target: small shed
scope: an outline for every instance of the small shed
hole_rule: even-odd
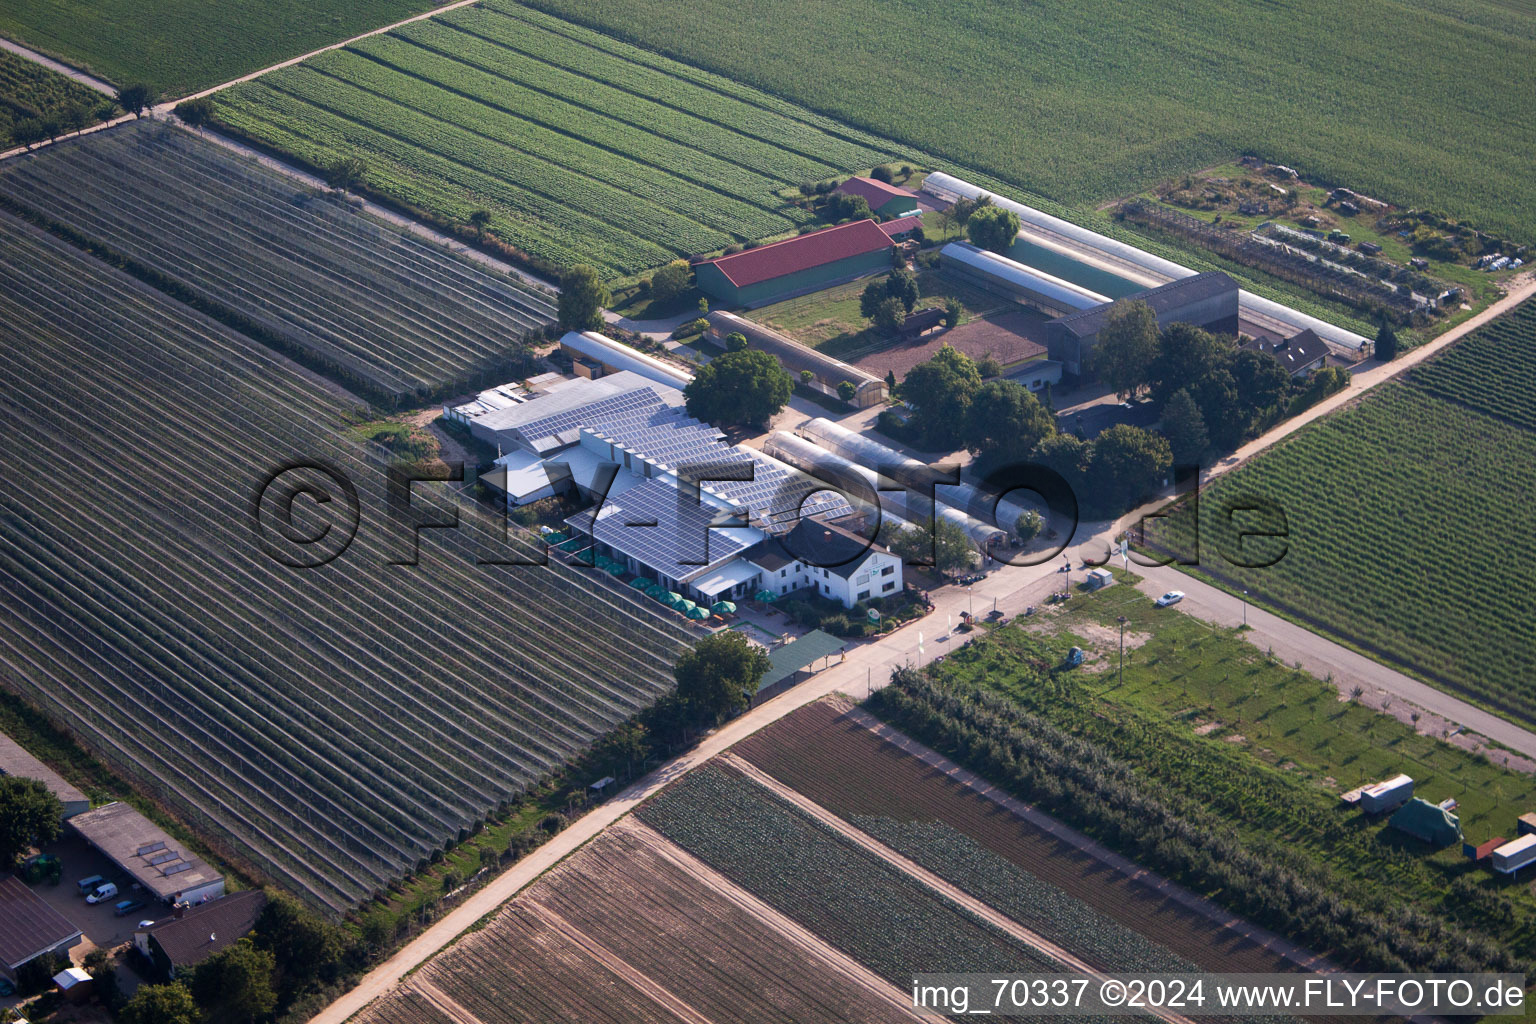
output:
[[[1493,851],[1504,845],[1506,841],[1504,837],[1497,837],[1480,844],[1463,843],[1463,855],[1475,863],[1481,862],[1489,857]]]
[[[89,997],[94,979],[84,970],[78,967],[70,967],[53,976],[52,980],[56,988],[68,1002],[80,1002]]]
[[[1419,798],[1415,798],[1402,805],[1393,815],[1389,823],[1391,827],[1437,847],[1445,846],[1461,840],[1462,834],[1458,817],[1446,809]]]
[[[1532,834],[1536,834],[1536,812],[1528,812],[1519,817],[1517,821],[1517,836],[1523,836]]]
[[[816,628],[795,641],[774,648],[769,654],[770,666],[759,685],[759,689],[753,700],[755,706],[787,690],[800,680],[800,671],[813,667],[816,662],[826,659],[829,667],[831,657],[841,653],[847,642]]]
[[[1491,855],[1491,866],[1495,871],[1505,874],[1513,874],[1521,867],[1536,861],[1536,835],[1526,835],[1495,849]]]

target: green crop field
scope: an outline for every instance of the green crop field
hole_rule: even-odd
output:
[[[1536,720],[1536,616],[1528,596],[1536,587],[1536,506],[1536,401],[1531,390],[1531,364],[1536,358],[1536,303],[1528,302],[1343,412],[1321,420],[1212,485],[1201,495],[1202,570],[1299,620],[1434,682],[1527,721]],[[1253,496],[1279,504],[1288,525],[1286,541],[1250,539],[1240,561],[1268,561],[1283,549],[1283,558],[1268,568],[1242,568],[1218,552],[1239,552],[1236,530],[1260,525],[1260,514],[1244,513],[1229,521],[1226,511]],[[1175,550],[1188,551],[1191,516],[1167,518],[1147,539]],[[1280,521],[1270,512],[1265,527]]]
[[[1239,4],[1202,0],[1133,7],[1101,0],[1085,3],[961,0],[938,7],[912,0],[771,0],[746,7],[726,0],[701,0],[680,20],[667,0],[641,0],[620,6],[600,0],[532,0],[537,6],[728,76],[1079,208],[1134,191],[1162,177],[1222,162],[1245,150],[1394,202],[1443,209],[1494,231],[1536,241],[1536,192],[1531,186],[1528,155],[1536,145],[1529,67],[1536,65],[1536,18],[1527,3],[1493,8],[1464,0],[1370,1],[1342,6],[1315,0],[1286,4]]]
[[[179,96],[226,81],[429,9],[426,0],[365,0],[353,3],[335,2],[307,3],[296,0],[210,4],[199,0],[155,0],[154,4],[123,0],[0,0],[0,34],[120,85],[140,81],[165,96]]]
[[[778,193],[800,182],[873,166],[894,156],[879,141],[777,100],[501,0],[445,14],[319,57],[219,94],[218,118],[241,133],[321,166],[342,155],[357,155],[368,165],[367,185],[385,196],[462,222],[477,208],[491,213],[490,231],[509,244],[561,266],[583,260],[621,277],[678,256],[715,251],[734,243],[794,232],[810,218]]]
[[[0,150],[8,149],[14,142],[12,130],[16,122],[29,119],[60,124],[72,108],[82,112],[81,125],[101,121],[115,112],[115,103],[108,97],[67,77],[6,51],[0,51]]]

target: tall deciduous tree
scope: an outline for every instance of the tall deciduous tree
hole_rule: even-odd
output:
[[[119,1024],[199,1024],[203,1015],[188,988],[179,981],[168,984],[141,986],[116,1015]]]
[[[174,108],[175,116],[191,127],[200,127],[210,122],[214,113],[214,107],[213,100],[207,96],[183,101]]]
[[[906,312],[901,299],[893,296],[887,296],[876,306],[872,319],[872,325],[881,335],[892,335],[900,329],[905,320]]]
[[[562,329],[577,331],[597,330],[603,326],[602,310],[612,300],[609,291],[603,284],[595,269],[579,263],[562,274],[558,302],[558,324]]]
[[[1172,454],[1168,439],[1144,429],[1118,423],[1099,434],[1092,443],[1088,474],[1090,507],[1101,512],[1118,511],[1129,506],[1137,499],[1150,493],[1167,474],[1172,464]]]
[[[1236,386],[1239,403],[1252,413],[1263,412],[1279,405],[1290,389],[1290,374],[1272,353],[1250,349],[1241,349],[1232,356],[1231,372]]]
[[[979,558],[964,530],[956,524],[936,516],[931,526],[911,524],[889,533],[889,546],[892,552],[909,564],[932,565],[942,573],[950,573],[973,566]]]
[[[1158,326],[1155,314],[1144,301],[1116,302],[1108,312],[1093,349],[1092,361],[1095,372],[1123,400],[1134,396],[1149,384],[1153,365],[1159,350]]]
[[[1151,396],[1162,407],[1175,391],[1188,387],[1194,395],[1196,385],[1215,369],[1226,367],[1233,351],[1232,342],[1188,323],[1173,323],[1160,333],[1157,353],[1151,369]]]
[[[690,284],[691,270],[689,263],[685,260],[674,260],[655,272],[651,279],[651,294],[653,301],[664,304],[674,301],[687,290]]]
[[[137,119],[152,101],[152,92],[147,85],[140,83],[133,83],[125,86],[116,93],[116,101],[124,110],[133,114]]]
[[[914,425],[930,448],[951,447],[960,443],[971,400],[981,386],[981,378],[974,361],[946,343],[933,357],[909,371],[902,383],[902,397],[915,407]]]
[[[758,350],[746,349],[717,356],[698,371],[684,390],[689,415],[701,420],[717,424],[764,424],[785,407],[793,392],[793,380],[773,355]]]
[[[336,159],[325,170],[325,180],[328,186],[347,194],[361,184],[366,173],[366,165],[360,158],[353,156]]]
[[[20,776],[0,776],[0,871],[9,869],[20,855],[32,846],[45,844],[57,838],[61,830],[63,807],[58,798],[40,781]]]
[[[971,242],[978,247],[1003,254],[1012,246],[1020,228],[1020,219],[1016,212],[1000,207],[989,205],[975,210],[966,221],[966,232]]]
[[[1210,443],[1203,417],[1187,389],[1181,389],[1173,394],[1164,408],[1162,419],[1162,432],[1168,440],[1174,460],[1182,464],[1191,464],[1197,461]]]
[[[973,396],[967,411],[964,433],[964,445],[983,462],[994,465],[1000,460],[1022,463],[1030,457],[1041,440],[1056,432],[1055,420],[1028,389],[1015,381],[993,380],[982,385]]]
[[[770,664],[768,656],[737,630],[724,630],[700,641],[677,662],[674,670],[678,695],[698,717],[712,721],[733,715],[748,706]]]
[[[278,1001],[274,987],[275,959],[272,953],[257,946],[247,937],[224,949],[198,966],[193,976],[191,990],[199,1005],[207,1011],[210,1019],[226,1024],[252,1024],[272,1013]]]

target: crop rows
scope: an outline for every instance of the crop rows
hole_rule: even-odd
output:
[[[1212,924],[1166,899],[1163,894],[1116,874],[1080,850],[999,808],[996,804],[889,743],[822,701],[799,710],[735,747],[738,754],[897,851],[1101,969],[1112,971],[1180,972],[1194,969],[1265,972],[1280,969],[1278,960],[1255,945],[1236,943],[1230,934],[1217,935]]]
[[[1277,448],[1221,479],[1201,496],[1202,563],[1224,579],[1320,628],[1448,686],[1531,721],[1536,719],[1536,611],[1526,597],[1536,586],[1536,511],[1528,497],[1536,491],[1536,435],[1530,426],[1529,362],[1536,357],[1536,304],[1527,302],[1507,317],[1479,331],[1397,384],[1386,385],[1351,408],[1311,425]],[[1283,509],[1288,538],[1240,543],[1235,532],[1253,525],[1252,518],[1228,519],[1223,510],[1249,496],[1267,499]],[[1188,516],[1167,518],[1148,538],[1173,550],[1188,550]],[[1240,551],[1247,562],[1284,556],[1267,568],[1243,569],[1214,553]]]
[[[730,769],[712,763],[693,771],[636,812],[643,821],[767,903],[898,986],[909,984],[914,972],[1056,972],[1060,965],[978,920],[922,885]]]
[[[33,62],[6,51],[0,51],[0,150],[9,149],[14,141],[11,129],[18,120],[57,118],[71,108],[78,108],[88,112],[88,122],[99,121],[114,109],[113,101],[91,88]]]
[[[553,319],[553,300],[422,239],[356,213],[344,204],[297,187],[287,178],[180,129],[143,120],[50,148],[0,169],[0,196],[174,282],[203,301],[256,324],[287,351],[299,353],[349,381],[392,399],[441,391],[514,363],[525,334],[541,329]]]
[[[534,6],[943,158],[1082,209],[1164,179],[1252,152],[1401,205],[1445,209],[1483,228],[1525,242],[1536,240],[1536,198],[1523,172],[1536,140],[1528,99],[1505,73],[1468,74],[1468,68],[1512,69],[1536,64],[1536,35],[1529,11],[1489,13],[1488,5],[1458,4],[1452,17],[1442,2],[1404,17],[1390,0],[1363,0],[1343,11],[1323,0],[1301,0],[1284,8],[1254,4],[1237,11],[1218,0],[1199,0],[1134,18],[1110,0],[1061,7],[994,0],[962,0],[918,28],[910,7],[900,14],[871,9],[865,0],[787,0],[747,10],[732,0],[700,0],[680,22],[666,0],[528,0]],[[1271,40],[1284,37],[1296,57],[1276,62]],[[1511,27],[1495,31],[1466,20],[1468,13]],[[1392,67],[1393,76],[1361,77],[1363,67]],[[1435,138],[1435,146],[1415,145],[1414,138]]]
[[[775,193],[793,184],[878,164],[892,157],[857,133],[841,133],[830,122],[766,97],[753,97],[708,75],[701,81],[649,64],[608,40],[579,39],[557,29],[559,23],[511,3],[493,9],[466,8],[331,52],[219,94],[219,117],[233,128],[320,165],[343,153],[359,155],[369,166],[369,187],[456,220],[481,207],[491,214],[490,229],[510,244],[562,264],[581,259],[618,274],[634,273],[679,255],[709,252],[736,243],[794,231],[808,216]]]
[[[323,907],[341,910],[416,867],[491,808],[519,793],[665,690],[682,634],[603,581],[567,569],[477,567],[469,533],[423,543],[420,567],[391,565],[409,552],[409,534],[388,521],[381,470],[344,439],[349,407],[251,341],[16,219],[0,214],[0,382],[8,401],[3,442],[18,455],[0,488],[0,653],[12,687],[240,859]],[[294,459],[323,461],[354,482],[362,523],[345,554],[319,570],[291,570],[263,554],[252,529],[252,504],[267,475]]]
[[[654,833],[619,824],[512,901],[489,923],[432,961],[418,977],[481,1019],[518,1024],[549,1024],[554,1021],[667,1024],[680,1019],[615,972],[614,961],[679,998],[707,1019],[746,1024],[876,1021],[893,1017],[891,1005],[829,966],[823,957],[790,938],[706,878]],[[361,1024],[415,1024],[422,997],[409,985],[374,1004],[363,1015]]]

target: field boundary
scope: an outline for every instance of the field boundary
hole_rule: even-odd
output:
[[[1010,795],[998,787],[860,708],[855,707],[844,712],[845,716],[908,755],[914,757],[1024,821],[1069,844],[1125,877],[1149,886],[1169,899],[1209,920],[1214,924],[1272,952],[1306,971],[1333,972],[1340,969],[1327,959],[1240,917],[1189,890],[1142,867],[1032,806]]]

